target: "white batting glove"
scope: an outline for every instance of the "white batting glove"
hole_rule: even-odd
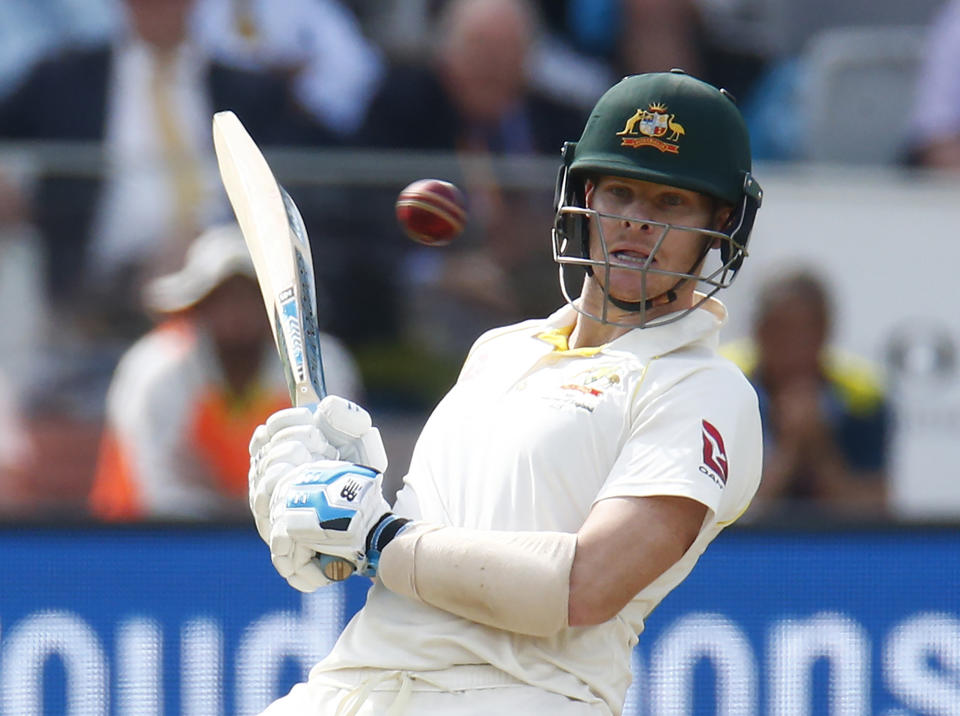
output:
[[[338,453],[315,424],[313,412],[305,407],[281,410],[271,415],[264,424],[257,427],[250,442],[249,501],[259,534],[265,541],[269,541],[269,510],[270,498],[279,480],[297,467],[317,460],[338,458]]]
[[[265,541],[269,541],[269,504],[278,481],[298,466],[324,459],[343,459],[369,466],[382,473],[388,465],[379,431],[372,425],[369,413],[354,403],[338,396],[331,396],[322,399],[314,413],[306,408],[293,408],[279,411],[270,416],[266,422],[255,430],[250,443],[249,502],[260,535]]]
[[[338,450],[339,459],[370,467],[377,472],[382,473],[386,471],[388,463],[379,430],[373,426],[370,414],[363,408],[355,403],[339,396],[329,395],[318,404],[314,417],[315,424],[329,443]]]
[[[273,536],[266,538],[271,550],[271,561],[277,571],[291,586],[302,592],[310,592],[332,583],[324,574],[321,567],[320,558],[316,551],[294,540],[284,533],[282,527],[277,527],[273,532]]]
[[[318,461],[298,468],[278,483],[270,504],[270,543],[272,559],[281,575],[301,573],[306,555],[304,549],[327,556],[343,558],[353,564],[357,572],[369,576],[375,576],[381,550],[409,521],[395,516],[382,493],[382,474],[364,466],[342,461]]]

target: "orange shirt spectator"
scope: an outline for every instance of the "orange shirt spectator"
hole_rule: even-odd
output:
[[[253,268],[238,229],[233,225],[208,231],[191,246],[184,269],[148,284],[147,303],[165,319],[130,348],[118,365],[107,396],[106,424],[89,505],[94,515],[107,520],[222,518],[247,514],[248,441],[252,430],[274,411],[289,406],[290,400],[273,346]],[[321,335],[325,369],[331,391],[356,398],[359,392],[359,378],[350,355],[333,337]]]

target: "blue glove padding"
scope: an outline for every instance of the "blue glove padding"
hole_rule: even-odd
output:
[[[370,415],[358,405],[336,395],[327,395],[313,411],[304,407],[281,410],[271,415],[254,433],[250,442],[249,501],[258,531],[265,542],[269,540],[269,518],[271,499],[276,486],[296,468],[311,462],[327,459],[337,459],[370,466],[381,473],[387,469],[387,459],[378,429],[372,426]]]
[[[341,461],[322,460],[299,467],[277,485],[270,502],[270,543],[272,556],[291,554],[292,547],[307,548],[323,555],[341,557],[352,563],[360,574],[375,576],[381,550],[408,521],[396,517],[382,494],[382,474],[368,467]]]

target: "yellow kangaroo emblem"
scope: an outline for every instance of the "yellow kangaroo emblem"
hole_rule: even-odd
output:
[[[635,133],[635,128],[638,122],[643,118],[644,110],[637,109],[636,113],[628,119],[623,130],[615,134],[618,136],[626,135]]]

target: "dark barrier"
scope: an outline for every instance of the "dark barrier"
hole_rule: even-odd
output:
[[[329,648],[347,617],[362,604],[367,582],[358,578],[309,596],[293,591],[272,571],[266,549],[249,528],[106,528],[56,529],[21,527],[0,530],[0,714],[23,716],[34,714],[182,714],[189,716],[254,713],[300,678]],[[795,716],[810,714],[959,714],[960,703],[960,530],[895,528],[826,532],[735,530],[722,535],[690,576],[654,613],[635,653],[635,679],[626,714],[773,714]]]

